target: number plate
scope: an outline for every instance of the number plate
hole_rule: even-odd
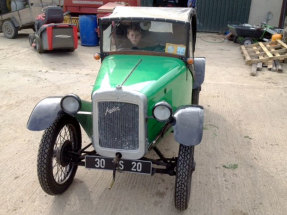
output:
[[[151,174],[152,172],[152,162],[150,161],[136,160],[126,160],[122,159],[119,161],[119,165],[118,169],[121,171],[124,171],[136,173],[147,174]],[[87,168],[100,169],[108,170],[112,170],[114,169],[113,158],[109,158],[98,156],[93,156],[87,155],[85,158],[85,167]]]

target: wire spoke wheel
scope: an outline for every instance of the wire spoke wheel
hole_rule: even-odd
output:
[[[77,164],[73,161],[71,156],[71,152],[78,152],[81,148],[81,133],[79,125],[75,118],[65,115],[60,115],[50,127],[46,129],[43,135],[39,149],[37,166],[38,172],[38,178],[41,186],[44,191],[50,195],[54,195],[62,193],[69,187],[72,182],[74,177],[77,170]]]
[[[179,149],[177,164],[176,171],[175,193],[175,207],[181,211],[187,209],[188,207],[190,196],[191,188],[192,174],[195,168],[194,155],[194,146],[185,146],[180,144]]]
[[[65,156],[65,154],[62,154],[62,147],[64,147],[64,144],[68,142],[65,141],[69,141],[69,145],[73,143],[72,125],[65,125],[61,130],[58,135],[54,146],[53,161],[53,172],[54,178],[57,183],[62,184],[67,180],[72,172],[73,165],[69,161],[68,165],[63,166],[63,164],[61,164],[61,160],[57,157],[61,156]],[[74,144],[73,146],[72,144],[72,149],[75,148]]]

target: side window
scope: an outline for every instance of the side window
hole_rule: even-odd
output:
[[[103,45],[103,49],[104,53],[106,51],[110,51],[112,49],[112,45],[110,37],[111,37],[111,25],[103,25],[103,41],[104,41]]]

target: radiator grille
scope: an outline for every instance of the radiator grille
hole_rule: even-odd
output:
[[[119,102],[98,102],[98,117],[99,139],[99,145],[102,147],[116,149],[131,150],[135,150],[139,148],[139,109],[138,105],[134,104]]]

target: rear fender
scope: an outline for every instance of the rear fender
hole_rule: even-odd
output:
[[[47,128],[52,124],[59,114],[63,113],[60,104],[62,97],[49,97],[42,100],[37,104],[33,110],[27,123],[27,128],[32,131],[39,131],[43,130]]]
[[[174,137],[177,142],[183,145],[188,146],[192,146],[196,145],[200,143],[202,139],[203,131],[204,111],[202,107],[200,106],[185,106],[176,111],[174,115],[175,121],[175,125],[173,125],[174,133]]]

